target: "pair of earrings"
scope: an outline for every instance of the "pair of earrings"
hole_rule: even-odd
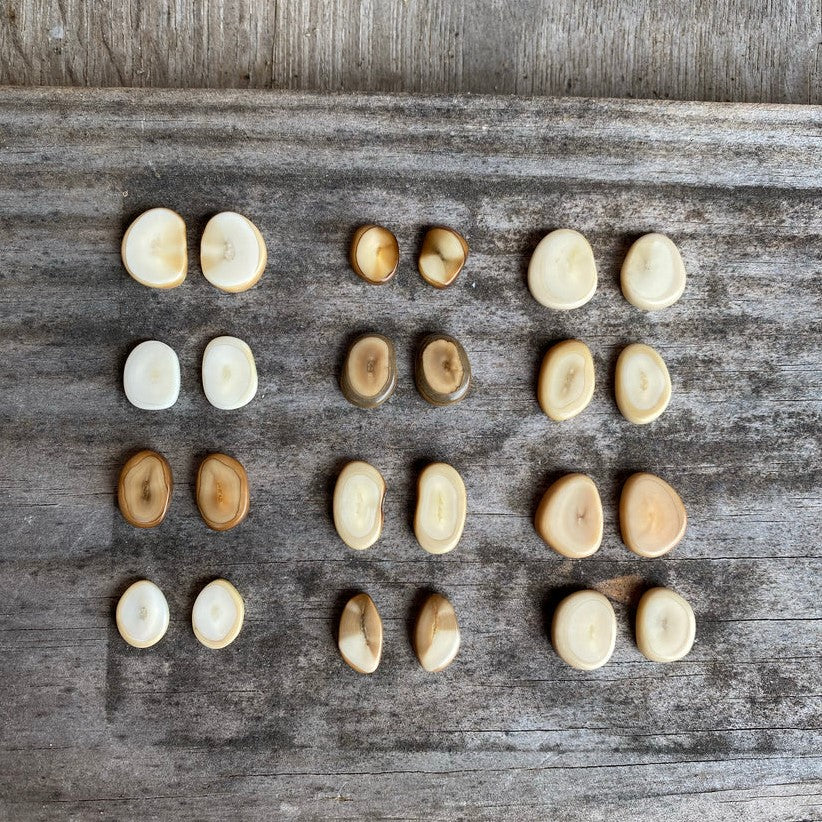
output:
[[[256,395],[258,379],[254,355],[248,345],[241,339],[230,336],[221,336],[210,341],[203,352],[201,371],[202,383],[205,395],[211,405],[222,410],[234,410],[247,405]],[[163,410],[175,404],[179,396],[181,384],[181,373],[178,355],[169,345],[157,340],[149,340],[138,344],[129,354],[123,370],[123,386],[127,398],[135,407],[146,410]]]
[[[558,229],[547,234],[535,248],[528,266],[528,287],[535,300],[547,307],[559,310],[570,310],[586,304],[593,296],[597,288],[598,276],[593,251],[587,239],[580,233],[571,229]],[[659,233],[649,233],[636,240],[628,251],[621,269],[621,286],[624,296],[632,305],[647,311],[661,310],[674,304],[682,295],[686,282],[686,272],[678,247],[666,236]]]
[[[126,643],[137,648],[148,648],[160,641],[167,631],[170,619],[168,602],[161,589],[153,582],[143,579],[132,584],[120,597],[116,610],[116,623],[119,633]],[[233,642],[242,628],[244,617],[244,602],[236,588],[225,579],[217,579],[206,585],[199,593],[192,608],[192,628],[197,639],[204,645],[213,649],[223,648]]]
[[[188,265],[185,221],[179,214],[169,208],[153,208],[139,215],[126,231],[121,244],[121,255],[124,266],[133,279],[145,286],[158,289],[170,289],[180,286],[186,277]],[[256,226],[244,216],[235,212],[227,211],[214,215],[207,223],[202,236],[200,248],[200,263],[203,274],[212,285],[225,292],[242,292],[252,287],[262,277],[267,261],[267,251],[265,241]]]
[[[593,590],[582,590],[565,597],[555,609],[551,627],[551,642],[558,655],[571,667],[587,671],[599,668],[609,661],[615,648],[617,625],[615,613],[610,601],[601,593]],[[651,661],[671,662],[681,659],[690,652],[695,638],[696,624],[694,613],[689,603],[681,596],[668,588],[656,587],[645,592],[639,602],[635,622],[635,632],[637,644],[642,654]]]
[[[369,223],[357,229],[352,239],[349,255],[349,261],[354,271],[368,283],[378,285],[385,284],[395,276],[399,262],[399,244],[394,234],[387,228]],[[458,232],[443,226],[435,226],[426,231],[418,259],[418,270],[423,279],[431,285],[440,289],[448,287],[453,283],[465,264],[469,250],[467,242]]]
[[[544,356],[539,375],[537,393],[538,401],[544,413],[555,421],[567,420],[581,413],[589,404],[593,396],[595,384],[594,362],[590,349],[581,340],[571,339],[554,344]],[[658,418],[667,409],[672,393],[671,379],[665,362],[656,350],[646,344],[634,343],[624,348],[617,359],[615,379],[615,396],[618,408],[625,418],[634,424],[647,424]]]
[[[420,546],[430,554],[443,554],[454,549],[461,538],[467,513],[467,496],[464,482],[456,469],[445,463],[431,463],[420,473],[417,485],[417,505],[414,520],[414,532]],[[338,535],[350,547],[356,550],[366,550],[379,539],[383,526],[383,506],[386,488],[385,480],[377,469],[363,461],[354,461],[347,464],[339,474],[333,494],[333,519]]]
[[[393,394],[397,384],[396,350],[390,339],[381,334],[367,333],[356,338],[348,349],[340,379],[341,390],[347,400],[358,407],[370,409],[380,406]],[[467,353],[457,339],[444,334],[432,334],[425,337],[420,344],[415,363],[415,383],[421,396],[432,405],[445,406],[459,402],[467,395],[471,387],[472,375]]]
[[[600,548],[603,536],[604,517],[600,494],[592,478],[582,473],[571,473],[558,478],[545,492],[538,506],[534,519],[535,530],[548,546],[561,555],[573,559],[579,559],[590,556]],[[657,558],[671,551],[684,537],[687,525],[687,514],[683,501],[674,488],[658,476],[645,472],[638,472],[628,478],[622,489],[619,506],[620,530],[624,544],[639,557]]]
[[[358,593],[346,603],[339,622],[338,647],[343,660],[358,673],[372,674],[380,664],[383,644],[383,631],[381,619],[373,601],[367,593]],[[449,666],[458,653],[461,638],[455,610],[449,600],[440,594],[434,593],[427,598],[417,617],[413,638],[414,649],[422,667],[428,672],[438,672]]]
[[[164,520],[170,505],[173,487],[171,467],[165,457],[155,451],[143,450],[131,457],[121,469],[118,484],[118,504],[124,518],[131,524],[140,528],[154,528]],[[201,516],[210,529],[221,531],[229,530],[243,521],[248,514],[250,502],[247,474],[242,464],[232,457],[219,453],[212,453],[204,458],[198,469],[196,483],[196,500]]]

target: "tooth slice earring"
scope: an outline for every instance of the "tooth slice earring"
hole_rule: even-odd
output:
[[[670,376],[666,365],[659,353],[650,346],[638,342],[624,348],[617,359],[615,381],[615,396],[619,410],[626,419],[636,424],[647,424],[658,418],[666,409],[671,399],[672,389]]]
[[[381,226],[371,224],[360,227],[354,234],[349,253],[349,261],[354,271],[369,284],[385,284],[395,275],[399,260],[399,246],[396,238],[392,232]]]
[[[240,462],[226,454],[214,453],[205,457],[199,467],[196,483],[196,500],[201,516],[211,530],[223,531],[228,530],[240,524],[247,516],[250,505],[250,496],[246,471]]]
[[[423,242],[418,261],[418,270],[425,281],[437,288],[446,288],[454,282],[462,269],[467,259],[469,250],[466,240],[457,232],[449,228],[441,226],[435,226],[427,231]]]
[[[339,622],[338,647],[343,660],[357,672],[367,674],[373,673],[379,665],[381,659],[383,640],[383,631],[381,619],[373,600],[366,593],[360,593],[349,600],[346,604]]]
[[[202,378],[203,388],[208,400],[214,407],[224,410],[234,410],[247,405],[256,395],[258,380],[254,356],[249,346],[241,339],[230,336],[221,336],[210,341],[204,352],[202,362]]]
[[[240,633],[244,619],[244,602],[236,588],[225,579],[217,579],[205,586],[196,598],[192,612],[192,625],[195,636],[204,645],[213,649],[223,648],[232,643]]]
[[[349,402],[361,408],[370,409],[376,408],[389,399],[394,392],[397,382],[396,356],[394,346],[390,339],[380,334],[363,334],[353,342],[347,354],[340,381],[342,393]]]
[[[665,235],[658,233],[651,233],[643,236],[634,242],[624,260],[621,271],[621,288],[626,299],[635,306],[647,311],[653,311],[666,308],[674,304],[682,295],[686,282],[686,273],[680,253],[676,245]]]
[[[379,471],[368,463],[361,461],[354,461],[347,464],[340,473],[336,483],[333,498],[333,514],[334,524],[338,534],[345,544],[356,550],[366,550],[379,539],[383,526],[383,505],[386,487],[385,481]]]
[[[121,469],[118,485],[118,505],[123,516],[130,524],[140,528],[151,528],[160,524],[166,516],[170,503],[173,485],[171,469],[167,460],[159,453],[148,450],[143,450],[131,457]]]
[[[696,625],[694,613],[689,603],[677,593],[667,588],[658,587],[647,591],[641,598],[637,609],[636,622],[636,638],[639,649],[646,658],[659,662],[671,662],[681,659],[690,652],[695,638]]]
[[[414,648],[422,667],[428,672],[438,672],[448,667],[457,655],[460,645],[460,633],[455,610],[449,600],[435,592],[425,602],[418,616],[414,634]]]
[[[543,359],[538,380],[538,401],[544,413],[550,418],[556,421],[565,421],[581,413],[591,401],[594,392],[595,382],[594,363],[590,349],[582,341],[570,339],[560,342],[550,348]]]
[[[528,269],[528,286],[533,298],[546,307],[559,310],[568,310],[580,307],[589,301],[595,293],[598,278],[593,252],[586,238],[578,232],[570,229],[559,229],[548,234],[537,246],[531,258]]]
[[[131,585],[121,596],[116,609],[116,622],[119,633],[128,644],[138,648],[148,648],[159,642],[166,632],[169,624],[169,608],[166,598],[158,586],[149,580],[140,580]]]
[[[602,541],[604,520],[601,500],[597,487],[591,478],[583,474],[576,473],[563,476],[547,489],[538,507],[535,518],[535,529],[542,539],[559,554],[574,559],[590,556],[598,550]]]
[[[167,208],[153,208],[138,216],[126,231],[121,244],[121,254],[124,266],[133,279],[149,288],[170,289],[179,286],[186,278],[187,266],[186,229],[181,215]]]
[[[467,354],[462,345],[453,337],[442,334],[433,334],[426,337],[420,345],[415,364],[415,379],[418,391],[423,398],[432,405],[445,406],[458,402],[464,398],[470,390],[472,373]]]
[[[267,260],[267,251],[265,241],[256,226],[244,216],[235,212],[228,211],[217,214],[208,221],[201,238],[200,261],[203,274],[210,283],[222,291],[231,292],[241,292],[249,289],[258,282],[264,271]]]
[[[418,480],[418,498],[414,521],[415,536],[423,549],[432,554],[442,554],[453,550],[460,540],[465,524],[467,508],[467,497],[464,483],[458,472],[451,466],[445,463],[434,463],[427,466],[421,473]]]
[[[613,608],[607,598],[598,592],[590,590],[583,590],[574,593],[562,600],[555,612],[552,623],[551,636],[552,643],[558,655],[569,665],[577,669],[589,671],[600,667],[607,663],[613,654],[616,638],[616,618]]]
[[[641,472],[631,475],[623,487],[619,507],[620,528],[623,541],[629,549],[640,556],[655,558],[668,553],[683,539],[687,526],[687,513],[680,496],[667,482],[650,473]]]
[[[125,364],[123,374],[123,384],[126,397],[135,407],[145,410],[163,410],[175,404],[179,395],[181,382],[179,361],[176,353],[171,347],[157,340],[150,340],[138,344],[130,353]]]

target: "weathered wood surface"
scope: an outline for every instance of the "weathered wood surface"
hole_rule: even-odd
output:
[[[93,0],[8,0],[0,11],[0,84],[276,88],[308,90],[449,93],[464,92],[809,103],[822,101],[822,14],[818,0],[715,0],[701,3],[545,0],[294,0],[287,2],[257,2],[253,0],[127,0],[102,4]]]
[[[0,654],[0,814],[8,818],[216,818],[641,819],[819,819],[822,806],[822,612],[819,595],[822,251],[820,197],[820,109],[660,103],[185,92],[6,90],[0,99],[0,299],[2,303]],[[635,468],[659,472],[681,492],[691,517],[686,539],[668,558],[641,561],[621,545],[615,513],[620,483]],[[606,518],[604,547],[589,560],[565,561],[543,545],[532,528],[533,507],[549,481],[569,469],[589,472],[601,488]],[[524,280],[528,255],[545,231],[572,225],[590,237],[601,273],[593,302],[571,313],[550,312],[530,298]],[[123,229],[144,208],[163,204],[187,217],[191,252],[189,279],[172,293],[145,290],[126,275],[118,254]],[[243,295],[218,294],[198,272],[196,246],[207,216],[232,207],[253,217],[269,243],[269,268],[259,285]],[[550,649],[545,626],[560,595],[579,586],[595,586],[613,599],[620,623],[611,664],[589,675],[567,668]],[[435,457],[451,461],[466,478],[470,511],[461,545],[450,555],[430,557],[416,545],[410,525],[416,471]],[[677,306],[650,316],[631,307],[618,292],[618,268],[632,238],[656,228],[679,243],[690,277]],[[330,501],[335,473],[352,456],[373,461],[389,482],[384,536],[364,555],[345,548],[332,529]],[[688,659],[668,667],[644,661],[632,641],[632,609],[640,592],[653,583],[670,585],[692,601],[699,622],[696,646]],[[567,424],[550,423],[535,403],[536,370],[549,342],[573,335],[589,343],[599,381],[590,409]],[[634,427],[621,418],[611,397],[614,357],[634,339],[657,346],[671,369],[675,393],[669,410],[651,426]],[[347,339],[369,327],[391,335],[399,350],[400,388],[387,406],[369,413],[346,404],[335,382]],[[459,406],[435,410],[416,395],[411,376],[415,341],[432,329],[453,333],[466,344],[476,379],[476,390]],[[227,450],[247,466],[253,493],[250,519],[228,534],[207,531],[192,499],[195,465],[209,449]],[[115,506],[116,477],[125,457],[144,446],[168,455],[177,482],[169,517],[157,530],[127,526]],[[198,378],[206,341],[222,332],[242,336],[254,347],[260,374],[258,398],[240,412],[220,412],[207,405]],[[142,412],[128,405],[119,383],[126,353],[145,338],[160,338],[177,349],[184,373],[181,400],[167,412]],[[463,649],[447,673],[426,675],[414,658],[408,634],[414,609],[431,588],[452,598],[463,628]],[[387,636],[383,664],[371,678],[353,674],[335,652],[334,630],[345,597],[368,590],[382,612]],[[121,642],[112,619],[117,596],[139,576],[156,580],[169,598],[173,622],[162,644],[140,653]],[[190,607],[203,582],[221,574],[232,580],[247,599],[246,628],[222,653],[200,647],[190,629]],[[441,294],[423,283],[413,261],[424,226],[440,221],[465,232],[472,254],[457,284]],[[387,287],[367,287],[346,265],[352,228],[372,219],[395,229],[403,252],[399,274]]]

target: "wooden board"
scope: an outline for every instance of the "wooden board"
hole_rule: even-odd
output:
[[[819,595],[822,246],[820,109],[578,100],[6,89],[0,103],[0,262],[3,349],[0,458],[2,485],[0,797],[5,818],[216,818],[641,819],[819,819],[822,790],[822,610]],[[621,545],[615,511],[622,481],[637,468],[660,473],[682,493],[691,519],[687,537],[668,558],[641,561]],[[532,528],[534,506],[550,480],[570,470],[588,471],[599,485],[605,508],[605,543],[589,560],[566,561],[546,548]],[[559,225],[575,227],[591,239],[600,272],[600,287],[588,306],[565,314],[542,309],[526,291],[525,267],[537,240]],[[162,294],[139,286],[121,269],[119,242],[132,217],[157,204],[177,209],[189,222],[190,274],[182,288]],[[199,273],[196,249],[207,216],[229,207],[251,216],[269,242],[269,269],[257,287],[241,296],[217,293]],[[545,629],[562,594],[585,585],[604,591],[616,606],[620,632],[611,664],[587,675],[566,667],[551,650]],[[431,459],[449,460],[466,478],[470,511],[462,543],[451,555],[429,557],[416,545],[410,525],[416,472]],[[664,230],[681,247],[690,280],[679,304],[658,314],[642,314],[620,296],[618,270],[632,239],[649,230]],[[328,513],[335,474],[353,456],[377,465],[389,483],[384,537],[363,555],[338,540]],[[535,403],[536,370],[548,344],[571,335],[585,339],[594,353],[598,383],[590,409],[571,422],[552,424]],[[670,585],[694,603],[698,641],[687,660],[666,666],[646,662],[634,645],[631,622],[638,595],[651,584]],[[620,417],[613,400],[613,363],[622,346],[637,339],[655,346],[668,362],[675,390],[670,408],[655,424],[637,428]],[[399,353],[400,387],[386,407],[367,413],[345,403],[336,385],[343,352],[353,333],[372,328],[392,336]],[[250,519],[228,534],[207,531],[193,502],[193,474],[202,455],[216,448],[235,455],[247,466],[253,495]],[[465,343],[476,377],[475,391],[457,407],[433,409],[418,397],[410,377],[416,342],[432,329],[453,333]],[[167,455],[177,483],[169,517],[156,531],[128,527],[116,509],[114,489],[123,460],[143,446]],[[221,412],[207,405],[198,375],[207,340],[224,332],[246,338],[255,350],[261,385],[255,401],[240,412]],[[167,412],[143,412],[129,405],[120,386],[124,359],[136,341],[160,338],[178,351],[183,373],[180,401]],[[454,601],[463,631],[463,650],[447,673],[427,675],[416,662],[408,637],[415,609],[432,588]],[[372,594],[385,622],[385,658],[374,677],[357,676],[340,661],[333,638],[342,603],[358,589]],[[218,653],[199,646],[189,627],[192,601],[205,580],[231,578],[246,599],[246,627],[232,647]],[[167,637],[151,651],[131,650],[117,635],[112,614],[120,592],[140,576],[158,582],[173,613]],[[437,293],[415,273],[415,253],[425,226],[441,221],[464,232],[472,251],[467,268],[453,288]],[[383,289],[367,286],[350,271],[345,257],[353,228],[371,220],[395,229],[403,255],[397,279]]]
[[[780,0],[779,4],[752,0],[715,0],[709,3],[632,3],[613,0],[582,4],[576,0],[373,0],[295,0],[263,3],[252,0],[124,0],[101,7],[95,0],[12,0],[0,8],[0,83],[35,85],[242,88],[271,88],[325,91],[537,94],[785,103],[822,103],[822,45],[820,41],[820,8],[817,0]]]

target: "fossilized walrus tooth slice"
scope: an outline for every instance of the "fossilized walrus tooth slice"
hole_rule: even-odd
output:
[[[244,602],[236,588],[225,579],[217,579],[206,585],[196,598],[192,612],[192,626],[196,637],[204,645],[213,649],[219,649],[225,647],[234,641],[240,632],[244,619]]]
[[[659,354],[652,347],[642,344],[636,343],[628,346],[621,352],[617,360],[615,386],[616,401],[620,411],[626,419],[636,424],[647,424],[658,418],[666,409],[670,400],[672,391],[670,376],[667,367]]]
[[[438,288],[445,288],[453,283],[465,264],[468,254],[468,245],[464,238],[454,230],[440,226],[428,230],[424,239],[418,262],[418,268],[421,275],[428,283]]]
[[[221,336],[210,341],[205,350],[202,361],[202,378],[203,388],[208,400],[214,407],[224,410],[234,410],[247,405],[256,395],[258,380],[254,356],[250,348],[244,341],[232,336]]]
[[[582,590],[574,593],[562,600],[554,614],[551,633],[552,643],[557,653],[568,665],[581,670],[593,670],[607,663],[613,654],[616,638],[616,619],[614,611],[608,599],[600,593],[592,590]]]
[[[441,554],[453,550],[458,543],[463,531],[467,509],[467,497],[464,483],[458,472],[450,465],[443,463],[434,463],[429,465],[421,472],[418,482],[418,498],[414,522],[415,535],[422,548],[433,554]]]
[[[440,671],[449,666],[456,656],[460,645],[460,633],[455,611],[449,600],[435,592],[426,600],[417,618],[414,635],[414,647],[420,663],[425,670],[432,672]]]
[[[186,278],[187,264],[186,227],[181,216],[168,208],[153,208],[138,216],[131,224],[124,235],[121,246],[121,254],[124,266],[133,279],[149,288],[170,289],[179,286]]]
[[[679,660],[690,652],[695,638],[696,625],[694,613],[689,603],[680,595],[669,589],[658,587],[647,591],[641,598],[637,609],[636,622],[636,635],[638,647],[645,657],[653,661],[668,662]]]
[[[157,452],[144,450],[131,457],[121,469],[118,485],[118,504],[124,518],[132,525],[142,528],[150,528],[159,525],[165,517],[169,507],[173,487],[171,469],[167,460]]]
[[[335,486],[333,501],[333,514],[335,527],[341,539],[350,547],[356,550],[363,550],[374,544],[380,536],[383,525],[383,504],[386,487],[383,477],[376,468],[363,461],[354,461],[346,465],[340,473]]]
[[[147,648],[157,643],[166,633],[169,623],[169,608],[165,596],[157,585],[148,580],[141,580],[132,584],[121,596],[116,609],[116,623],[120,634],[127,643],[138,648]]]
[[[687,513],[681,498],[669,484],[655,475],[643,472],[631,475],[623,487],[619,507],[620,525],[623,541],[636,554],[647,557],[659,557],[671,551],[684,536],[687,525]]]
[[[538,399],[541,407],[547,416],[556,421],[563,421],[578,415],[590,402],[595,388],[595,376],[593,359],[589,348],[579,340],[565,340],[551,347],[543,359],[538,382]]]
[[[201,268],[205,277],[213,285],[224,292],[241,292],[249,289],[258,282],[264,272],[267,260],[267,251],[265,242],[257,227],[244,216],[235,212],[227,211],[216,214],[208,222],[201,237],[200,256]]]
[[[250,497],[246,472],[243,466],[235,459],[224,454],[216,453],[207,456],[200,465],[197,476],[196,487],[196,499],[201,515],[210,529],[222,531],[231,529],[242,522],[248,514],[250,503]]]
[[[370,224],[362,226],[356,231],[352,241],[349,257],[353,269],[362,279],[372,284],[382,284],[388,282],[396,272],[399,260],[399,246],[396,238],[392,232],[381,226]]]
[[[338,638],[338,646],[342,657],[349,666],[360,673],[370,674],[376,670],[380,662],[383,642],[383,631],[380,616],[372,599],[366,593],[360,593],[349,600],[345,606],[340,620]]]
[[[123,374],[123,385],[127,399],[136,407],[146,410],[163,410],[175,404],[179,395],[181,382],[179,361],[176,353],[171,347],[157,340],[150,340],[138,344],[130,353],[125,364]]]
[[[425,400],[434,405],[443,406],[458,402],[466,396],[471,387],[471,369],[465,348],[454,338],[443,334],[433,334],[425,338],[422,342],[416,359],[415,376],[418,391]]]
[[[621,271],[621,288],[626,299],[636,307],[649,311],[659,310],[673,305],[682,295],[686,282],[686,273],[678,247],[667,236],[657,233],[650,233],[641,237],[633,243],[623,263]]]
[[[535,518],[535,527],[538,533],[549,546],[562,555],[572,558],[588,557],[599,549],[603,533],[603,511],[597,487],[591,478],[583,474],[575,473],[563,476],[548,488],[539,504]]]
[[[532,296],[545,307],[561,310],[574,309],[587,303],[594,295],[597,285],[597,272],[593,252],[586,238],[578,232],[570,229],[559,229],[550,233],[540,241],[531,258],[528,270],[528,283]]]
[[[387,400],[394,392],[397,382],[397,373],[395,349],[391,341],[381,334],[366,334],[357,338],[349,349],[340,380],[341,390],[348,401],[357,406],[368,409],[377,407]]]

